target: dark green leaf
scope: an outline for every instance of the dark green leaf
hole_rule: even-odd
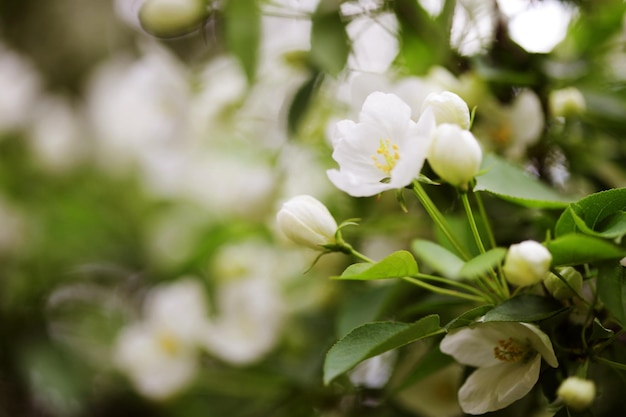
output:
[[[564,310],[564,307],[558,302],[552,298],[533,295],[522,295],[506,300],[485,314],[483,322],[495,321],[518,322],[533,322],[549,318]]]
[[[474,278],[487,273],[498,265],[506,255],[507,250],[504,248],[495,248],[481,254],[466,262],[461,269],[460,274],[461,277],[469,279]]]
[[[337,327],[338,335],[342,337],[354,328],[366,323],[375,321],[379,319],[383,309],[393,291],[395,286],[384,285],[386,286],[375,286],[367,289],[348,298],[339,315]]]
[[[332,75],[336,75],[344,68],[350,51],[349,42],[344,23],[341,18],[338,6],[338,2],[333,0],[322,0],[312,18],[311,44],[310,55],[311,62],[320,70]]]
[[[597,285],[598,295],[600,299],[616,319],[620,322],[623,327],[626,327],[626,270],[618,261],[603,263],[599,268],[598,272]]]
[[[413,256],[407,251],[399,251],[393,253],[377,263],[360,263],[349,266],[341,275],[332,277],[333,279],[352,280],[371,280],[380,279],[399,278],[416,275],[418,272],[417,264]]]
[[[464,263],[459,257],[447,249],[431,241],[418,239],[413,241],[411,247],[414,253],[425,263],[438,273],[445,277],[453,279],[459,278],[461,269]]]
[[[610,259],[618,259],[626,256],[626,249],[622,248],[602,239],[590,236],[580,234],[572,233],[547,242],[546,246],[552,255],[552,266],[560,266],[577,265]]]
[[[527,207],[534,208],[543,208],[554,209],[566,207],[569,202],[573,201],[572,197],[563,196],[556,191],[525,172],[521,169],[494,155],[489,154],[485,156],[483,160],[482,169],[487,171],[484,174],[477,177],[477,183],[474,190],[488,192],[508,201]]]
[[[421,339],[440,333],[442,329],[439,325],[439,315],[429,315],[412,324],[395,322],[376,322],[363,325],[353,330],[335,344],[327,354],[324,365],[324,384],[328,385],[333,380],[351,369],[362,361]]]
[[[480,306],[467,311],[462,314],[448,323],[445,327],[447,331],[453,330],[453,329],[467,326],[472,323],[478,318],[481,317],[494,308],[494,306],[490,305],[483,305],[485,306]]]
[[[229,0],[224,8],[225,22],[225,33],[227,46],[229,50],[239,61],[250,84],[253,82],[255,77],[258,55],[261,25],[261,19],[260,8],[257,0]]]
[[[302,84],[294,96],[289,109],[287,123],[288,131],[291,136],[297,133],[301,122],[305,115],[309,107],[311,100],[314,96],[319,84],[319,73],[314,72],[309,79]]]

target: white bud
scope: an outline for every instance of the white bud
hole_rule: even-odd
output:
[[[551,91],[548,98],[550,113],[556,117],[562,117],[580,114],[585,111],[586,105],[584,97],[578,89],[574,87],[570,87]]]
[[[482,151],[478,142],[470,131],[462,129],[458,125],[445,123],[436,127],[433,133],[431,146],[429,152],[428,160],[433,170],[445,181],[455,186],[465,188],[468,182],[472,180],[479,170],[482,160]]]
[[[538,242],[529,240],[517,244],[511,245],[505,258],[503,269],[507,281],[518,286],[527,286],[535,284],[541,281],[550,268],[552,256],[548,250]]]
[[[282,207],[277,214],[277,222],[280,229],[289,239],[298,244],[306,246],[314,249],[321,250],[320,245],[331,244],[335,242],[335,234],[338,227],[336,221],[323,203],[311,196],[307,195],[301,195],[292,198],[284,203]]]
[[[206,17],[207,11],[207,7],[204,0],[146,0],[139,12],[139,19],[143,28],[148,32],[156,36],[165,37],[169,37],[181,35],[190,31],[195,27]]]
[[[470,114],[468,106],[462,98],[451,92],[446,91],[441,93],[432,93],[427,96],[422,105],[422,113],[426,108],[430,107],[434,113],[436,122],[438,125],[446,123],[455,124],[464,129],[469,129],[470,123]]]
[[[546,275],[544,279],[544,285],[551,295],[558,300],[564,300],[572,297],[577,294],[580,294],[582,289],[583,279],[582,274],[572,267],[566,267],[558,270],[561,276],[568,284],[564,283],[561,279],[551,272]]]
[[[557,392],[558,397],[570,408],[576,411],[581,411],[589,407],[595,399],[596,391],[595,383],[593,381],[577,377],[571,376],[562,382]]]

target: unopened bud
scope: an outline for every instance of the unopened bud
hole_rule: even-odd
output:
[[[478,142],[470,131],[461,128],[457,125],[445,123],[436,127],[433,133],[431,146],[429,151],[428,160],[430,165],[435,172],[443,180],[457,187],[465,188],[469,182],[473,179],[479,170],[482,160],[482,151]]]
[[[448,123],[457,125],[463,129],[469,129],[470,123],[470,114],[468,106],[462,98],[452,92],[446,91],[441,93],[432,93],[427,96],[422,105],[422,111],[429,107],[431,108],[435,116],[435,120],[438,125]]]
[[[335,243],[335,234],[338,227],[336,221],[323,203],[311,196],[307,195],[301,195],[292,198],[284,203],[282,207],[277,214],[277,220],[278,226],[285,236],[294,242],[298,244],[319,250],[324,249],[320,246]]]
[[[582,289],[583,279],[582,274],[572,267],[566,267],[558,270],[558,272],[567,283],[563,282],[559,277],[552,273],[548,273],[544,279],[544,285],[551,295],[558,300],[565,300],[579,294]]]
[[[577,411],[581,411],[589,407],[595,399],[596,391],[595,383],[593,381],[577,377],[571,376],[562,382],[557,392],[558,397],[571,409]]]
[[[535,284],[541,281],[550,268],[552,257],[551,253],[542,245],[538,242],[529,240],[510,246],[504,261],[503,270],[506,278],[509,283],[522,287]]]
[[[558,90],[553,90],[550,94],[548,99],[549,103],[549,108],[552,115],[556,117],[563,117],[577,115],[584,112],[586,108],[586,105],[584,97],[578,89],[574,87],[570,87]]]
[[[191,31],[198,26],[201,21],[207,16],[207,8],[205,0],[146,0],[139,12],[139,19],[142,26],[148,33],[161,37],[172,37],[182,35]]]

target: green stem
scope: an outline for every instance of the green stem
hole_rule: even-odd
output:
[[[444,217],[432,201],[418,181],[413,181],[413,185],[412,190],[433,221],[434,221],[457,251],[465,260],[469,260],[471,258],[451,231]]]
[[[467,193],[465,192],[461,192],[461,198],[470,226],[471,230],[480,253],[485,253],[486,251],[481,238],[470,204]]]
[[[476,288],[466,284],[456,281],[441,277],[425,274],[419,273],[413,276],[414,278],[436,282],[445,284],[459,288],[475,294],[476,295],[481,297],[487,301],[493,301],[489,295]]]
[[[453,290],[442,288],[423,282],[418,279],[410,277],[403,277],[402,279],[406,281],[438,294],[451,296],[468,300],[481,303],[485,302],[484,298],[477,296]]]
[[[599,362],[614,368],[617,369],[621,370],[626,371],[626,364],[618,363],[602,357],[597,356],[593,359]]]

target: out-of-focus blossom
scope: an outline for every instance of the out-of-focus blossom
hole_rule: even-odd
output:
[[[200,27],[200,23],[205,17],[207,13],[207,3],[203,0],[145,0],[139,11],[139,19],[143,28],[148,32],[154,35],[164,37],[171,37],[183,34]]]
[[[452,331],[443,338],[440,345],[441,351],[454,357],[459,363],[478,368],[466,380],[459,390],[458,399],[463,411],[470,414],[480,414],[501,409],[524,397],[538,381],[542,357],[551,367],[557,367],[558,363],[549,337],[536,326],[531,324],[515,322],[486,322]]]
[[[39,96],[41,89],[41,80],[37,71],[31,62],[25,57],[13,51],[6,46],[0,43],[0,95],[0,132],[22,128],[30,119],[32,110]]]
[[[574,87],[569,87],[551,91],[548,100],[550,114],[555,117],[563,117],[579,115],[585,111],[586,107],[585,99],[580,90]]]
[[[153,288],[148,294],[144,306],[144,315],[143,319],[124,328],[118,337],[113,358],[117,366],[127,374],[137,390],[145,396],[156,399],[164,399],[174,394],[186,386],[193,378],[197,369],[198,344],[202,337],[206,323],[206,308],[203,290],[197,282],[190,279],[183,279],[174,283]]]
[[[515,97],[510,105],[503,105],[495,101],[486,100],[479,111],[480,119],[473,130],[483,143],[513,159],[520,159],[525,153],[527,148],[533,145],[539,140],[545,124],[542,106],[536,94],[530,90],[524,90]]]
[[[333,244],[335,241],[335,235],[338,227],[335,220],[325,205],[315,198],[308,195],[300,195],[290,199],[283,204],[276,217],[279,228],[289,239],[298,244],[318,250],[323,250],[323,245]]]
[[[349,379],[355,386],[364,387],[372,389],[379,389],[384,387],[389,380],[393,371],[393,367],[397,356],[397,351],[392,350],[365,360],[355,367],[349,374]]]
[[[438,125],[446,123],[458,125],[461,129],[469,129],[470,125],[470,114],[469,109],[465,101],[456,94],[448,91],[445,91],[440,93],[432,93],[427,96],[422,105],[422,109],[429,107],[432,109],[436,121]]]
[[[518,286],[527,286],[535,284],[541,281],[549,270],[552,259],[551,253],[542,245],[538,242],[529,240],[510,246],[506,255],[503,267],[503,271],[508,282]]]
[[[469,56],[477,54],[486,50],[492,43],[494,39],[497,15],[494,2],[486,2],[479,0],[460,0],[457,3],[453,16],[453,20],[451,32],[451,44],[463,55]]]
[[[482,150],[478,142],[469,130],[465,130],[455,124],[444,123],[440,125],[434,130],[432,142],[428,156],[428,161],[432,168],[443,180],[452,185],[465,189],[470,181],[475,177],[479,170],[482,160]]]
[[[387,190],[401,188],[409,184],[418,176],[423,164],[430,145],[430,135],[435,125],[434,117],[431,111],[427,109],[416,123],[411,120],[411,108],[395,95],[375,92],[368,96],[360,114],[358,123],[348,120],[338,121],[333,137],[333,159],[340,165],[340,170],[334,169],[327,171],[329,179],[340,189],[355,197],[371,196]]]
[[[596,389],[595,384],[592,380],[584,379],[579,377],[571,376],[564,380],[559,387],[557,391],[557,395],[570,409],[577,411],[582,411],[588,408],[594,401],[596,394]]]

